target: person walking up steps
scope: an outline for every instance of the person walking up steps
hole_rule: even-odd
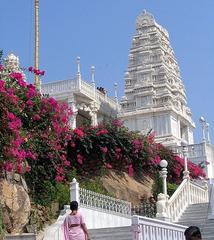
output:
[[[66,217],[63,223],[63,227],[64,237],[65,240],[90,240],[87,228],[83,217],[78,211],[78,203],[77,201],[73,201],[70,203],[70,207],[71,213],[67,216]]]

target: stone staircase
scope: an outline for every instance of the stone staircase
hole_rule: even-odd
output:
[[[121,227],[109,228],[105,228],[89,230],[89,233],[91,240],[132,240],[132,236],[131,227],[127,226],[129,227]]]
[[[208,220],[208,210],[209,204],[207,203],[202,203],[198,204],[192,204],[188,206],[188,207],[182,215],[181,217],[177,223],[183,225],[187,226],[191,226],[192,225],[197,226],[201,229],[202,235],[202,239],[205,240],[213,240],[214,238],[214,219],[212,220]]]

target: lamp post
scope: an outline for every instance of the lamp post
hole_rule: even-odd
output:
[[[182,147],[182,152],[184,159],[184,165],[183,178],[185,179],[189,178],[188,163],[187,154],[188,150],[187,143],[186,141],[182,141],[181,145]]]
[[[160,172],[161,177],[163,182],[163,193],[159,193],[158,196],[158,200],[156,204],[157,210],[156,218],[165,221],[170,221],[170,218],[168,214],[168,208],[167,210],[168,203],[167,186],[167,170],[168,162],[164,159],[160,161],[160,167],[162,168]]]
[[[167,177],[167,170],[168,162],[164,159],[160,161],[160,167],[162,168],[160,172],[161,178],[162,176],[163,186],[163,193],[167,199],[167,179],[166,181]]]

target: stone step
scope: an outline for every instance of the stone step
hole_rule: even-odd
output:
[[[132,240],[132,236],[131,227],[118,227],[114,228],[109,228],[93,229],[89,230],[89,234],[92,240],[113,240],[111,239],[120,240]]]
[[[189,226],[194,225],[199,227],[202,233],[202,239],[205,240],[214,240],[214,220],[208,220],[208,212],[209,204],[207,203],[203,203],[201,204],[193,204],[188,207],[182,215],[178,222],[177,223],[185,226]]]

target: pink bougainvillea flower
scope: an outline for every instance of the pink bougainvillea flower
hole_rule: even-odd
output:
[[[18,163],[16,168],[18,173],[21,174],[24,172],[24,171],[22,163]]]
[[[15,120],[16,118],[16,117],[13,113],[9,112],[8,111],[7,116],[8,120],[11,121]]]
[[[76,144],[73,142],[71,142],[70,145],[72,148],[75,148]]]
[[[106,168],[111,169],[113,168],[111,164],[107,163],[106,166]]]
[[[10,77],[15,79],[18,80],[23,80],[23,76],[22,73],[18,72],[13,72],[11,73],[10,73],[9,77],[10,75]]]
[[[22,123],[20,119],[17,119],[11,122],[8,123],[10,124],[8,124],[10,129],[13,130],[15,130],[21,127]]]
[[[123,126],[123,122],[121,120],[117,119],[116,119],[112,121],[112,125],[118,127],[122,127]]]
[[[43,76],[44,76],[45,72],[46,71],[40,71],[40,75]]]
[[[85,134],[84,133],[82,130],[83,129],[77,128],[75,130],[74,128],[74,133],[78,136],[80,137],[84,137]]]
[[[31,168],[28,164],[28,167],[27,165],[25,171],[28,172],[32,171],[31,170]]]
[[[64,180],[64,176],[60,175],[57,175],[55,178],[56,182],[62,182]]]
[[[121,148],[115,148],[115,152],[118,153],[122,152],[121,151]]]
[[[78,163],[82,165],[83,163],[83,156],[81,154],[77,154],[77,159]]]
[[[4,169],[8,172],[12,172],[13,170],[13,164],[10,162],[6,162],[4,165]]]
[[[106,147],[102,147],[100,148],[103,153],[107,153],[108,152],[108,148]]]
[[[0,91],[5,91],[5,81],[1,80],[0,81]]]
[[[34,72],[34,69],[31,65],[28,69],[28,71],[32,72],[33,70]]]
[[[35,115],[34,115],[32,119],[35,121],[38,121],[42,118],[37,114]]]
[[[4,66],[0,64],[0,71],[3,71],[4,70]]]
[[[34,86],[30,86],[29,88],[28,86],[28,93],[27,91],[26,95],[28,99],[33,97],[37,95],[37,92]]]
[[[131,178],[132,176],[133,178],[134,172],[132,165],[129,165],[128,168],[128,174]]]
[[[109,133],[108,132],[108,130],[107,129],[103,129],[99,131],[95,134],[98,136],[105,134]]]
[[[161,156],[157,156],[153,159],[152,160],[152,164],[157,165],[159,165],[161,160],[160,157]]]
[[[63,162],[64,166],[68,166],[67,167],[71,165],[71,163],[69,161],[65,161]]]
[[[155,132],[153,132],[149,134],[148,137],[148,141],[150,144],[154,142],[155,138]]]
[[[32,100],[27,100],[26,105],[30,107],[32,107],[34,104]]]

